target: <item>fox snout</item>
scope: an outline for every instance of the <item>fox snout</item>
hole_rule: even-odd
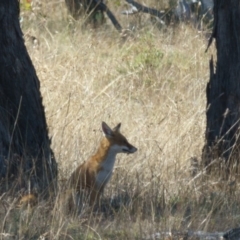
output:
[[[131,154],[137,151],[137,148],[133,146],[130,144],[128,145],[130,146],[123,146],[122,150],[123,150],[124,153]]]

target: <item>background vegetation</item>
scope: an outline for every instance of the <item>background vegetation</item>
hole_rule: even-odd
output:
[[[82,21],[76,22],[67,14],[64,2],[50,0],[39,2],[35,1],[32,10],[22,9],[22,25],[27,47],[41,83],[41,89],[54,152],[59,165],[59,184],[64,183],[74,169],[95,151],[102,135],[100,128],[104,119],[111,127],[122,121],[122,133],[139,149],[137,153],[128,156],[123,154],[118,156],[113,176],[104,193],[102,209],[95,213],[83,213],[77,219],[59,214],[53,203],[39,200],[39,204],[33,208],[24,206],[15,208],[17,200],[2,198],[1,214],[3,219],[1,239],[35,239],[155,239],[157,232],[194,230],[215,231],[223,231],[239,225],[239,201],[240,193],[233,178],[230,182],[224,182],[219,178],[209,179],[202,169],[192,176],[194,158],[200,159],[204,140],[206,101],[205,90],[209,75],[209,60],[214,51],[213,46],[206,54],[207,38],[205,32],[200,32],[190,24],[181,24],[160,30],[150,23],[149,16],[131,17],[121,16],[120,12],[125,8],[121,1],[112,1],[110,6],[123,27],[137,26],[137,30],[126,39],[122,38],[109,21],[99,29],[81,29]],[[149,1],[149,6],[155,6],[153,1]]]

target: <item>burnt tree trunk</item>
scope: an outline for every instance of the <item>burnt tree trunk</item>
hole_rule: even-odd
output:
[[[40,92],[40,84],[33,65],[24,44],[23,36],[19,22],[19,0],[1,0],[0,3],[0,175],[1,183],[0,191],[4,191],[14,186],[14,190],[30,188],[41,192],[47,189],[50,184],[56,183],[57,175],[57,165],[52,151],[50,147],[50,143],[42,99]]]
[[[205,166],[209,165],[215,166],[213,162],[220,164],[221,168],[225,169],[228,177],[233,166],[237,171],[239,158],[239,142],[240,112],[240,0],[214,0],[214,26],[212,36],[210,40],[215,39],[217,54],[216,66],[214,69],[213,59],[210,60],[210,79],[207,85],[206,93],[207,97],[207,108],[206,143],[203,149],[203,161]]]

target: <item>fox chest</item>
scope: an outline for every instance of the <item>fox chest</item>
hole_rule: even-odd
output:
[[[112,175],[115,161],[115,156],[111,156],[111,154],[100,166],[98,173],[96,175],[96,184],[98,187],[99,188],[104,187],[109,181]]]
[[[112,175],[112,170],[110,171],[106,169],[101,169],[97,174],[96,179],[96,183],[98,187],[98,188],[102,187],[108,183]]]

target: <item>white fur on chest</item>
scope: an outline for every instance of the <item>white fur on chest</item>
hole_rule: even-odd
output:
[[[99,188],[102,186],[104,186],[110,179],[112,175],[113,170],[115,161],[116,160],[116,156],[119,151],[118,152],[118,148],[115,144],[115,146],[112,146],[107,155],[105,161],[103,161],[101,165],[101,169],[98,173],[96,177],[96,183]]]

